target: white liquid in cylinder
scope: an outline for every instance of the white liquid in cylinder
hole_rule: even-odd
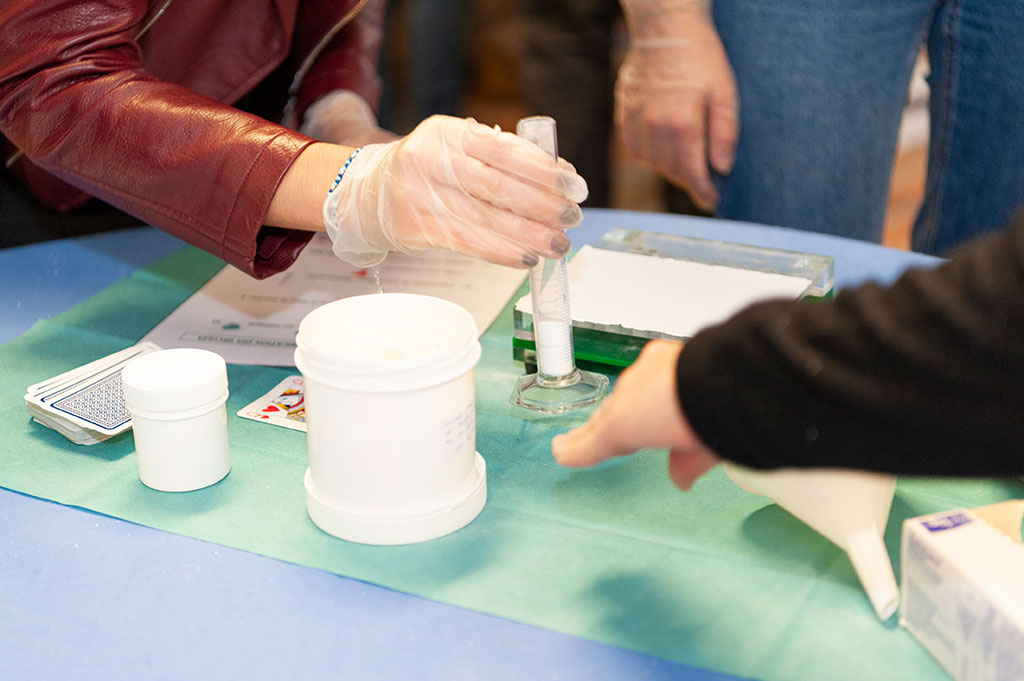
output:
[[[573,350],[570,305],[568,294],[568,277],[566,261],[562,259],[558,261],[546,261],[543,265],[531,268],[530,273],[538,369],[541,376],[560,377],[570,374],[575,368]]]
[[[535,321],[534,327],[536,338],[538,364],[539,372],[544,375],[557,377],[569,374],[574,368],[572,345],[571,326],[561,321]]]

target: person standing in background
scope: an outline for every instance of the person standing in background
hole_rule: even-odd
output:
[[[609,146],[611,141],[614,79],[613,58],[616,22],[622,18],[618,0],[525,0],[523,7],[525,20],[524,97],[530,110],[552,116],[559,122],[559,151],[587,179],[590,190],[586,206],[607,207],[610,199]]]
[[[466,0],[389,0],[386,18],[388,39],[382,54],[380,68],[383,84],[380,119],[383,126],[392,130],[405,131],[433,114],[461,115],[466,72],[465,51]],[[402,55],[395,54],[394,40],[401,40]]]
[[[718,217],[806,229],[880,243],[900,120],[915,59],[924,44],[931,65],[930,146],[925,198],[913,230],[913,249],[941,255],[958,243],[1004,225],[1024,198],[1024,129],[1016,121],[1024,107],[1024,49],[1024,5],[1014,0],[909,0],[904,2],[819,0],[622,0],[632,41],[616,88],[616,119],[627,149],[691,192],[698,204],[714,208]]]
[[[524,80],[525,99],[531,111],[547,113],[567,124],[560,127],[559,140],[560,153],[571,162],[587,180],[591,191],[584,206],[611,207],[613,200],[613,181],[610,158],[615,132],[613,117],[615,81],[625,47],[622,9],[619,0],[526,0],[523,6],[526,25],[525,37]],[[672,213],[707,215],[707,209],[696,204],[687,192],[664,180],[658,188],[664,190],[664,206]]]

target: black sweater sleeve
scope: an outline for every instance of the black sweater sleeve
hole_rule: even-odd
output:
[[[824,302],[770,302],[752,306],[726,322],[697,334],[681,353],[677,369],[679,403],[699,438],[723,458],[757,468],[792,466],[844,467],[907,474],[965,476],[998,476],[1024,473],[1024,212],[1007,231],[971,243],[934,270],[910,270],[889,288],[867,283]]]

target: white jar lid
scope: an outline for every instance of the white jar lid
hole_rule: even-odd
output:
[[[163,412],[190,409],[209,403],[223,396],[227,389],[226,363],[221,356],[211,351],[188,348],[182,348],[153,352],[135,359],[126,365],[121,374],[124,396],[127,407],[152,412]]]
[[[295,362],[302,373],[318,380],[377,389],[410,389],[421,384],[427,385],[450,379],[451,375],[475,364],[480,352],[477,329],[472,316],[465,308],[444,299],[417,294],[385,293],[350,297],[331,302],[313,310],[301,321],[296,338]]]

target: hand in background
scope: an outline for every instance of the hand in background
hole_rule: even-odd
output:
[[[680,410],[676,390],[676,365],[683,345],[667,341],[652,341],[646,345],[636,362],[619,376],[613,392],[584,425],[552,439],[552,453],[559,464],[569,467],[589,467],[616,456],[627,455],[644,448],[670,448],[669,474],[674,484],[685,491],[703,474],[720,462],[720,458],[705,447],[693,433]]]
[[[337,90],[318,99],[306,109],[300,132],[323,141],[353,147],[369,144],[390,142],[399,139],[398,135],[379,127],[377,119],[369,105],[363,98],[354,92],[346,90]]]
[[[687,190],[696,204],[710,212],[718,203],[718,194],[710,175],[710,167],[720,174],[728,174],[732,168],[739,131],[739,105],[735,78],[706,4],[697,0],[623,0],[630,31],[630,46],[618,76],[615,92],[615,119],[624,145],[631,154],[648,163],[669,180]]]

